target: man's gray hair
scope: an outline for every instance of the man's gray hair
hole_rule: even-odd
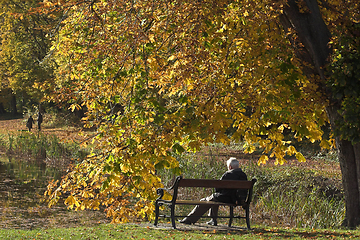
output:
[[[234,157],[230,157],[227,161],[227,162],[228,169],[230,165],[233,169],[235,169],[239,168],[239,164],[238,160]]]

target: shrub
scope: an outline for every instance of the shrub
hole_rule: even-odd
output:
[[[5,141],[3,136],[1,138],[0,144],[7,148],[7,152],[10,154],[14,153],[18,154],[22,154],[32,158],[43,159],[58,159],[62,158],[75,159],[83,159],[87,155],[87,151],[81,148],[78,144],[74,142],[68,143],[64,143],[59,140],[55,135],[47,135],[40,133],[36,134],[29,132],[24,131],[19,134],[8,135],[8,141]]]

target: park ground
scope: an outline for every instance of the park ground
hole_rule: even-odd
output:
[[[55,134],[59,139],[64,140],[71,138],[72,139],[81,140],[81,138],[77,133],[77,128],[63,127],[58,128],[60,127],[51,126],[47,125],[46,121],[46,117],[44,120],[44,124],[42,125],[46,126],[42,128],[41,132],[45,134]],[[9,132],[28,131],[27,127],[26,126],[26,119],[21,118],[11,119],[1,119],[0,117],[0,134],[9,133]],[[37,124],[35,123],[32,130],[33,132],[37,132]]]
[[[217,227],[209,226],[202,223],[190,226],[178,224],[176,230],[172,229],[169,222],[163,221],[155,228],[152,223],[144,222],[133,224],[115,224],[105,223],[92,224],[88,226],[84,224],[78,227],[68,226],[65,223],[58,227],[43,229],[35,229],[31,230],[19,229],[0,229],[0,239],[360,239],[360,230],[332,229],[304,229],[268,226],[264,225],[252,225],[253,229],[249,230],[240,225],[230,228],[223,224]],[[70,138],[81,141],[83,137],[77,135],[75,128],[70,128],[46,127],[42,129],[42,133],[54,134],[60,139],[65,141]],[[19,118],[20,119],[0,120],[0,133],[7,133],[10,131],[27,131],[25,124],[27,120]],[[309,161],[302,165],[306,168],[310,168],[322,170],[330,168],[337,174],[340,170],[332,165],[319,161]],[[37,132],[36,124],[32,131]],[[289,164],[299,164],[296,162],[289,162]]]
[[[324,229],[323,230],[303,229],[279,228],[272,227],[256,226],[251,230],[244,229],[239,227],[229,228],[220,226],[216,227],[210,226],[196,226],[188,227],[180,226],[175,230],[166,225],[159,227],[154,227],[150,224],[138,223],[140,224],[101,224],[97,226],[89,227],[84,226],[72,228],[58,228],[46,229],[24,230],[11,229],[11,230],[0,230],[0,238],[13,240],[18,239],[83,239],[136,239],[140,240],[155,239],[175,239],[179,240],[192,239],[209,239],[213,240],[228,239],[280,239],[360,239],[360,231]]]

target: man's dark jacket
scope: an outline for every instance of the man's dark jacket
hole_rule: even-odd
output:
[[[213,194],[214,198],[215,201],[229,203],[236,203],[237,199],[236,194],[236,190],[232,189],[216,189],[215,193]],[[228,171],[224,173],[220,180],[247,180],[247,176],[246,175],[242,170],[241,168],[236,168],[238,169],[233,169]],[[246,195],[247,192],[243,193]]]

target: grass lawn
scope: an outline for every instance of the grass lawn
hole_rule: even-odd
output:
[[[208,227],[199,228],[194,226],[190,227],[179,225],[177,231],[168,227],[160,227],[156,228],[151,225],[143,224],[125,224],[121,225],[107,224],[103,224],[95,227],[63,228],[55,229],[19,230],[14,229],[6,230],[0,230],[0,239],[9,239],[13,240],[18,239],[103,239],[360,239],[360,230],[321,230],[297,229],[275,228],[271,228],[260,226],[254,226],[253,230],[249,230],[237,228]]]

